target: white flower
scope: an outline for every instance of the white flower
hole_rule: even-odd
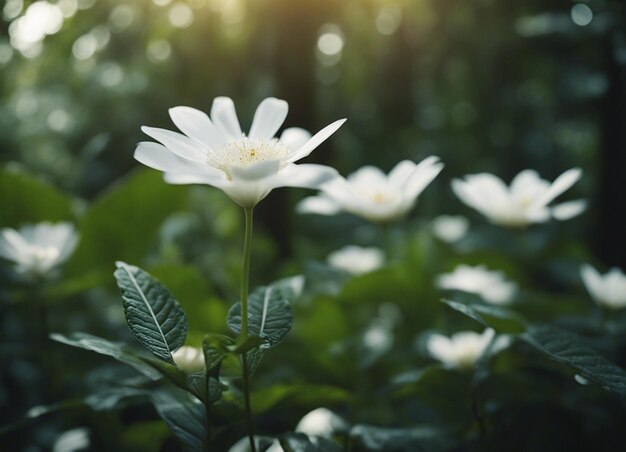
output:
[[[342,418],[326,408],[317,408],[304,416],[297,425],[294,432],[303,433],[310,437],[323,437],[328,438],[332,437],[334,433],[347,427],[346,421]]]
[[[436,284],[440,289],[457,290],[465,292],[478,294],[488,303],[499,305],[506,304],[511,301],[517,290],[516,284],[507,280],[501,272],[497,271],[489,271],[485,266],[478,266],[458,265],[453,272],[440,275],[437,279]]]
[[[23,226],[19,231],[9,228],[0,229],[0,256],[16,263],[16,272],[32,276],[42,277],[69,257],[77,244],[77,235],[73,226],[68,223],[51,224],[47,222]]]
[[[169,110],[171,119],[183,134],[157,128],[142,127],[143,132],[162,144],[147,142],[139,143],[134,155],[135,159],[150,167],[164,172],[166,181],[173,184],[207,184],[221,189],[236,202],[244,207],[253,207],[268,195],[272,189],[280,187],[294,187],[315,188],[337,176],[336,170],[326,166],[313,164],[295,165],[296,161],[306,157],[344,123],[345,119],[335,121],[313,136],[302,128],[287,128],[278,139],[273,137],[285,120],[288,109],[287,102],[274,98],[264,99],[257,109],[248,135],[243,134],[238,120],[233,101],[226,97],[219,97],[214,100],[211,110],[211,117],[200,111],[189,107],[179,106]]]
[[[200,348],[189,346],[183,346],[172,353],[172,357],[177,367],[181,370],[188,373],[193,373],[205,370],[205,360],[202,348]]]
[[[450,337],[438,334],[431,334],[427,341],[426,347],[430,355],[447,366],[457,368],[468,368],[473,367],[478,360],[483,354],[495,335],[495,330],[488,328],[481,334],[469,331],[465,331],[456,333]]]
[[[560,220],[565,220],[575,217],[584,211],[587,203],[583,200],[566,202],[553,207],[548,207],[549,203],[568,189],[581,177],[582,172],[578,167],[567,171],[560,176],[551,184],[542,178],[534,170],[524,170],[517,175],[508,186],[499,178],[492,174],[484,173],[465,176],[465,180],[458,179],[452,180],[452,188],[455,193],[464,203],[480,212],[495,224],[513,227],[520,227],[535,223],[547,222],[551,217]]]
[[[586,287],[591,296],[598,305],[611,309],[620,309],[626,307],[626,276],[623,271],[617,268],[613,268],[603,276],[590,265],[585,265],[581,267],[581,276]]]
[[[412,209],[421,193],[426,187],[439,173],[444,165],[434,156],[425,159],[419,164],[406,160],[397,164],[387,176],[380,169],[370,166],[364,166],[346,178],[336,178],[322,186],[320,195],[305,198],[298,204],[297,209],[300,213],[315,213],[325,215],[333,215],[343,211],[359,216],[374,222],[383,223],[399,219],[405,215]]]
[[[441,240],[450,243],[456,242],[465,236],[469,228],[469,223],[468,219],[462,216],[456,216],[442,215],[432,220],[432,229],[435,236]]]
[[[339,250],[330,253],[327,259],[328,263],[332,266],[346,271],[352,274],[357,275],[367,273],[382,267],[385,259],[384,254],[380,249],[372,247],[345,246]]]

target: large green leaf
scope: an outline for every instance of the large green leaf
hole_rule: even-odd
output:
[[[167,424],[173,434],[181,443],[186,451],[195,452],[199,452],[207,449],[208,438],[206,438],[205,407],[199,400],[187,393],[174,388],[170,388],[166,390],[156,390],[151,392],[151,399],[159,415]]]
[[[53,186],[18,169],[5,167],[0,170],[0,219],[0,227],[18,227],[26,223],[34,223],[44,221],[64,221],[72,219],[72,200]]]
[[[122,344],[111,342],[105,339],[84,333],[75,333],[70,336],[64,336],[56,333],[49,336],[54,340],[71,346],[80,348],[108,356],[131,366],[140,373],[153,380],[161,379],[162,375],[157,370],[140,356],[126,346]]]
[[[293,313],[288,301],[283,296],[283,291],[271,286],[259,288],[250,295],[248,306],[248,334],[254,336],[258,336],[266,340],[265,348],[269,348],[274,346],[281,342],[286,336],[291,328],[293,320]],[[241,304],[237,303],[229,310],[227,321],[228,325],[233,332],[241,334]]]
[[[161,176],[153,171],[139,170],[115,184],[92,203],[86,212],[79,226],[81,240],[76,251],[65,267],[67,274],[82,275],[86,273],[97,273],[102,281],[106,281],[111,267],[116,260],[131,262],[140,262],[151,248],[155,246],[161,224],[172,213],[185,207],[187,192],[180,187],[175,187],[164,183]]]
[[[485,326],[493,328],[496,332],[515,334],[524,332],[526,329],[525,323],[523,318],[514,312],[502,307],[482,305],[478,304],[466,304],[449,300],[441,300],[453,309],[481,323]]]
[[[525,341],[552,359],[575,369],[585,378],[596,383],[604,389],[624,397],[626,393],[626,371],[606,359],[584,344],[581,339],[574,335],[549,326],[534,326],[521,336]]]
[[[116,262],[115,278],[122,294],[124,311],[129,328],[138,340],[155,355],[165,361],[174,364],[171,353],[184,344],[187,332],[187,319],[183,310],[167,289],[149,274],[137,267],[129,265],[123,262]]]

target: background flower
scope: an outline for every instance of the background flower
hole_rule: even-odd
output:
[[[568,189],[582,176],[582,170],[575,168],[567,171],[560,176],[551,184],[547,181],[540,178],[535,170],[525,170],[519,173],[508,187],[499,177],[486,173],[465,176],[464,180],[456,179],[452,181],[452,189],[461,201],[483,214],[492,222],[499,225],[514,227],[520,227],[535,223],[545,222],[552,218],[564,220],[577,216],[585,210],[587,203],[583,200],[571,201],[552,207],[548,207],[549,203]]]
[[[477,266],[459,265],[450,273],[440,275],[437,279],[436,283],[441,289],[456,290],[465,292],[478,294],[487,302],[493,304],[505,304],[510,302],[514,296],[517,290],[517,285],[506,279],[502,272],[498,271],[489,271],[486,267],[481,265]]]
[[[469,229],[469,223],[468,219],[462,216],[442,215],[432,220],[431,224],[434,235],[441,240],[450,243],[456,242],[464,237]]]
[[[55,224],[45,222],[32,225],[27,225],[17,230],[7,228],[0,230],[0,256],[15,263],[16,272],[39,277],[44,276],[51,270],[65,261],[71,254],[77,244],[78,238],[73,225],[66,223]]]
[[[328,263],[332,266],[346,271],[355,275],[362,274],[375,270],[383,266],[385,258],[383,251],[377,248],[371,247],[346,246],[338,250],[330,253],[327,259]]]
[[[356,215],[377,223],[384,223],[399,219],[404,216],[412,209],[421,193],[439,173],[443,168],[443,164],[435,156],[427,158],[418,164],[408,160],[402,161],[395,166],[387,176],[379,169],[372,166],[366,166],[349,175],[346,179],[338,178],[322,186],[320,195],[306,198],[298,204],[297,209],[300,213],[313,213],[325,215],[333,215],[343,211]]]
[[[483,354],[495,335],[494,329],[487,329],[481,334],[469,331],[458,332],[449,337],[439,334],[432,334],[428,339],[426,345],[428,351],[431,356],[448,366],[458,368],[468,368],[473,367],[478,360]]]
[[[587,290],[597,304],[603,307],[611,309],[620,309],[626,307],[626,276],[622,270],[618,268],[614,268],[602,275],[590,265],[583,265],[580,270],[581,276]]]
[[[248,135],[243,134],[232,99],[225,97],[219,97],[214,100],[210,117],[201,111],[188,107],[176,107],[169,110],[171,119],[183,134],[153,127],[141,127],[145,133],[161,143],[145,142],[139,143],[134,155],[139,162],[165,173],[165,181],[174,184],[207,184],[223,190],[226,194],[243,207],[253,207],[275,188],[282,187],[316,188],[335,177],[337,171],[327,166],[312,164],[295,165],[296,161],[306,157],[344,123],[345,119],[339,120],[329,125],[312,137],[307,131],[299,128],[287,128],[278,140],[274,136],[285,120],[288,110],[288,102],[274,98],[267,98],[258,106]]]

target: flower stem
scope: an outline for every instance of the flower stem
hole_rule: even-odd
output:
[[[251,247],[253,224],[253,208],[248,207],[244,208],[245,218],[245,228],[244,243],[242,263],[241,288],[241,315],[242,319],[241,330],[241,335],[244,339],[248,337],[248,303],[249,281],[249,274]],[[245,408],[245,419],[248,436],[250,443],[250,448],[251,452],[256,452],[256,448],[254,438],[254,430],[250,398],[250,380],[247,358],[247,353],[242,354],[242,369],[243,389]]]
[[[244,208],[245,218],[245,223],[244,244],[242,262],[241,289],[241,313],[242,319],[241,334],[243,338],[247,338],[248,334],[248,302],[249,280],[249,274],[253,221],[253,208]]]

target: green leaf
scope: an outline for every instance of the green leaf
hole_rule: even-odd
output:
[[[177,390],[172,388],[167,390],[157,390],[151,392],[151,399],[159,415],[167,424],[173,434],[181,443],[185,450],[194,452],[205,450],[206,433],[205,422],[205,407],[199,400],[183,391]]]
[[[270,410],[279,404],[291,406],[296,406],[299,408],[307,407],[311,409],[318,408],[319,406],[349,403],[352,399],[351,393],[341,388],[327,385],[299,384],[276,384],[269,387],[254,391],[251,396],[252,404],[256,413],[260,414]]]
[[[72,199],[59,191],[53,186],[25,172],[12,167],[5,167],[0,170],[0,219],[0,227],[18,227],[26,223],[35,223],[43,221],[49,221],[54,222],[71,220],[73,218],[72,211]]]
[[[547,326],[532,326],[520,337],[532,346],[552,359],[575,369],[585,378],[597,384],[604,389],[624,397],[626,393],[626,371],[606,359],[590,348],[583,344],[580,338],[572,334]]]
[[[305,433],[288,433],[281,436],[278,441],[285,452],[341,452],[342,448],[337,444],[325,438],[320,437],[316,438],[316,444],[313,443]]]
[[[269,286],[259,288],[250,295],[248,306],[248,335],[261,337],[267,341],[265,347],[268,348],[275,346],[283,340],[291,329],[293,318],[292,310],[288,302],[283,296],[281,290]],[[233,332],[241,334],[241,304],[237,303],[229,310],[227,321],[228,325]]]
[[[350,435],[354,443],[366,450],[371,451],[378,451],[382,450],[391,452],[416,451],[434,451],[448,450],[450,441],[445,438],[441,432],[431,427],[399,428],[388,428],[365,425],[356,425],[351,430]]]
[[[228,347],[229,347],[235,344],[235,340],[227,336],[215,334],[210,334],[205,336],[203,343],[203,350],[205,359],[205,363],[207,371],[211,370],[215,367],[219,365],[229,352]]]
[[[137,267],[129,265],[123,262],[116,262],[115,278],[122,294],[124,311],[130,330],[140,342],[156,356],[167,362],[174,364],[171,353],[184,344],[187,332],[187,318],[179,304],[165,287],[150,275]]]
[[[56,333],[50,335],[51,339],[71,346],[93,351],[100,354],[112,357],[117,360],[133,367],[140,373],[153,380],[159,380],[163,375],[159,372],[139,355],[123,344],[115,343],[102,338],[83,333],[75,333],[68,337]]]
[[[457,311],[479,322],[485,326],[490,327],[498,332],[503,333],[517,334],[525,331],[526,327],[524,319],[516,313],[501,307],[491,306],[476,304],[466,304],[444,299],[442,302]]]
[[[134,171],[130,176],[118,181],[92,203],[80,222],[79,229],[81,239],[75,252],[65,266],[66,273],[72,275],[97,274],[101,282],[106,282],[112,264],[118,260],[129,262],[140,262],[151,248],[155,247],[161,225],[166,218],[177,210],[183,209],[186,205],[187,191],[164,183],[160,174],[150,170]]]

